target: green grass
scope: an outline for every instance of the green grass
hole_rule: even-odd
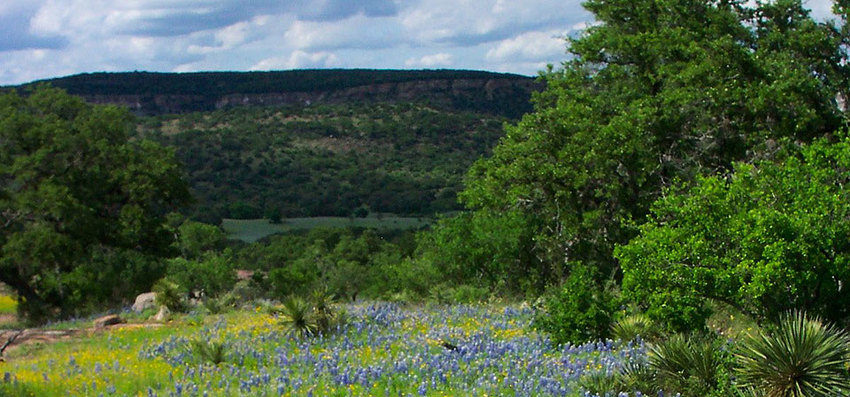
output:
[[[382,230],[402,230],[419,229],[431,223],[430,218],[402,217],[386,215],[381,217],[371,216],[364,218],[330,217],[286,218],[279,224],[272,224],[266,219],[222,219],[222,226],[231,238],[249,242],[253,242],[272,234],[300,230],[308,230],[316,228],[340,228],[351,227],[372,228]]]
[[[15,314],[17,307],[17,302],[15,298],[9,295],[4,294],[0,294],[0,314]]]

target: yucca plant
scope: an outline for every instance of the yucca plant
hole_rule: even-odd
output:
[[[619,379],[618,380],[619,374],[615,372],[610,373],[604,370],[589,373],[582,376],[578,382],[579,386],[583,391],[588,392],[592,395],[598,395],[602,396],[608,393],[617,391],[616,389]]]
[[[301,337],[310,336],[316,334],[318,330],[318,326],[314,317],[313,306],[302,298],[295,296],[291,296],[283,301],[280,309],[281,319],[281,323],[289,334]]]
[[[646,341],[650,341],[656,339],[659,333],[653,322],[645,314],[634,314],[623,317],[611,326],[611,334],[614,339],[620,340],[626,342],[634,340],[639,336]]]
[[[226,342],[220,341],[213,341],[197,339],[189,341],[188,349],[190,354],[197,360],[201,362],[210,362],[213,364],[218,364],[224,362],[226,359],[226,354],[229,346]]]
[[[312,296],[312,300],[316,325],[319,332],[326,333],[336,326],[336,311],[334,310],[335,296],[325,287],[314,289]]]
[[[639,391],[651,395],[661,389],[658,385],[657,372],[645,359],[640,359],[636,357],[627,360],[619,370],[618,382],[616,390],[628,393]]]
[[[707,395],[719,387],[719,375],[725,371],[724,350],[714,341],[708,337],[696,336],[689,337],[679,334],[671,337],[650,347],[649,356],[649,365],[657,371],[660,386],[672,392],[686,393],[690,395]]]
[[[800,311],[786,314],[782,316],[773,332],[759,331],[744,336],[735,352],[737,380],[737,386],[756,395],[771,397],[807,397],[844,395],[850,388],[850,379],[845,365],[850,351],[850,339],[847,334],[831,325],[822,323],[818,318],[810,318]]]

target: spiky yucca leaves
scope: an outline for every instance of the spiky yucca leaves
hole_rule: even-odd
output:
[[[317,333],[318,329],[314,315],[313,306],[302,298],[295,296],[291,296],[283,301],[280,309],[281,317],[281,323],[289,334],[299,337],[311,336]]]
[[[629,393],[640,391],[648,395],[651,395],[661,389],[658,384],[657,371],[649,365],[646,360],[635,357],[626,361],[620,369],[618,379],[618,384],[617,391]]]
[[[226,342],[220,341],[213,341],[197,339],[189,341],[188,348],[189,353],[197,360],[201,362],[209,362],[216,365],[225,361],[227,352],[229,346]]]
[[[622,318],[616,322],[611,327],[611,334],[614,339],[620,340],[625,342],[634,340],[639,336],[646,341],[650,341],[656,339],[659,333],[654,323],[644,314],[633,314]]]
[[[760,331],[745,336],[741,341],[735,354],[737,365],[738,387],[751,390],[753,394],[769,397],[807,397],[844,395],[850,388],[850,379],[845,365],[850,351],[850,339],[845,332],[822,322],[817,318],[808,318],[803,312],[793,312],[783,315],[773,332]]]
[[[335,302],[335,296],[325,287],[315,289],[312,294],[312,297],[315,319],[318,331],[324,333],[329,332],[336,324],[335,320],[336,314],[333,306]]]
[[[727,353],[721,347],[718,342],[707,337],[697,336],[688,337],[681,334],[677,334],[664,341],[651,346],[649,353],[649,363],[658,373],[659,385],[668,391],[706,396],[718,388],[721,374],[727,371],[724,357]]]

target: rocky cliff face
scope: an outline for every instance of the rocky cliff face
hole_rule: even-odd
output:
[[[464,110],[482,111],[515,118],[531,110],[530,97],[532,92],[541,88],[540,84],[530,78],[514,79],[501,78],[477,79],[440,79],[372,84],[334,90],[252,93],[236,93],[216,95],[150,94],[80,94],[89,102],[101,104],[115,104],[129,107],[137,115],[151,115],[207,111],[236,106],[257,106],[331,104],[350,102],[398,102],[423,101],[439,106],[446,106]]]

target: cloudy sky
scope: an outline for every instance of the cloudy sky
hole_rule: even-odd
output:
[[[548,64],[556,64],[565,59],[564,37],[579,30],[591,22],[591,16],[580,6],[581,0],[0,0],[0,85],[21,83],[39,79],[86,72],[135,70],[173,72],[220,70],[271,70],[305,68],[449,68],[485,70],[534,75]],[[810,0],[807,4],[818,15],[826,15],[831,4],[829,0]]]

